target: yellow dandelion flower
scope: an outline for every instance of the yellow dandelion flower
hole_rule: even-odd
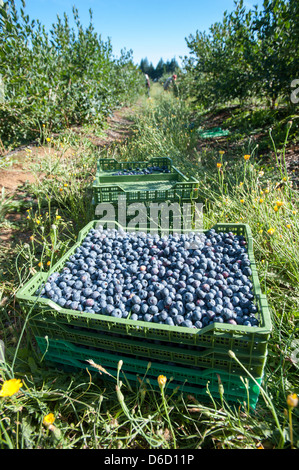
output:
[[[276,205],[279,207],[282,207],[284,204],[284,202],[282,201],[276,201]]]
[[[49,260],[47,263],[47,266],[50,266],[51,264],[51,262]]]
[[[245,201],[246,200],[242,199],[239,201],[243,204]]]
[[[68,187],[68,184],[66,183],[65,182],[64,187]]]
[[[244,160],[246,161],[250,159],[250,155],[246,154],[248,155],[244,155]]]
[[[45,416],[44,416],[43,420],[43,424],[46,426],[48,426],[54,423],[55,419],[54,414],[52,413],[50,413]]]
[[[37,218],[36,222],[39,226],[40,223],[40,220],[38,219]]]
[[[18,392],[19,390],[23,385],[22,381],[19,379],[14,379],[16,378],[12,379],[11,379],[4,382],[0,391],[0,397],[6,397],[11,396]]]
[[[267,194],[269,193],[269,189],[267,188],[263,191]]]
[[[57,215],[56,214],[56,218],[57,220],[61,219],[61,216]]]
[[[48,137],[46,138],[47,142],[50,142],[51,140],[52,139]]]
[[[287,405],[292,408],[296,407],[298,404],[298,397],[296,393],[292,393],[294,394],[289,394],[287,397]]]
[[[217,167],[219,170],[222,166],[222,163],[217,163]]]
[[[43,265],[42,261],[41,263],[40,261],[38,264],[39,267],[42,267]]]
[[[292,226],[291,224],[287,224],[286,226],[289,230]]]
[[[287,177],[283,177],[283,181],[287,181]]]
[[[277,205],[274,206],[274,210],[276,213],[279,209]]]
[[[295,215],[296,213],[296,211],[292,211],[292,214]]]
[[[274,228],[269,228],[267,232],[269,235],[274,235],[272,234],[276,231],[275,230]]]
[[[239,187],[242,187],[244,183],[242,182],[240,182]]]
[[[159,375],[157,380],[160,387],[163,388],[165,387],[167,379],[165,376],[161,375]]]
[[[259,203],[263,203],[264,201],[264,199],[260,198],[259,201]]]
[[[262,234],[263,232],[262,228],[261,230],[260,228],[259,233]]]
[[[63,190],[63,188],[59,188],[59,191],[62,192]]]
[[[223,155],[225,152],[222,150],[220,150],[219,153],[221,155]]]

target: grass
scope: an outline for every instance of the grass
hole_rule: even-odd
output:
[[[193,116],[187,103],[169,93],[164,93],[158,85],[152,88],[150,101],[143,97],[135,111],[131,138],[97,151],[87,138],[68,131],[43,143],[46,157],[38,162],[32,157],[31,171],[45,175],[44,179],[29,187],[30,203],[21,207],[22,222],[15,234],[27,233],[28,241],[18,241],[2,249],[0,277],[1,338],[5,346],[5,360],[0,363],[1,380],[22,379],[23,386],[18,393],[0,399],[0,447],[14,449],[30,448],[93,449],[213,449],[298,448],[298,407],[289,405],[288,396],[298,393],[298,318],[299,314],[298,279],[298,195],[280,158],[272,160],[271,164],[262,165],[252,140],[243,141],[238,151],[226,142],[205,144],[204,151],[192,124]],[[226,402],[225,389],[219,384],[220,400],[206,387],[207,400],[201,403],[191,395],[182,394],[180,389],[170,388],[172,377],[166,377],[166,386],[154,387],[150,381],[150,363],[136,380],[135,388],[126,381],[126,363],[119,362],[114,375],[104,369],[102,364],[95,364],[97,372],[49,367],[38,351],[35,340],[27,326],[28,318],[15,302],[15,293],[36,271],[49,269],[75,241],[79,231],[93,217],[90,210],[92,197],[90,189],[99,155],[124,160],[142,160],[157,156],[169,156],[180,170],[199,179],[201,201],[204,205],[204,229],[218,222],[248,223],[252,229],[255,255],[262,289],[267,295],[273,324],[265,373],[257,406],[253,411],[246,402],[241,406],[234,406]],[[278,145],[277,154],[282,156],[289,143],[286,138]],[[2,203],[5,214],[10,203],[3,195]],[[51,412],[55,416],[50,425],[43,420]],[[245,380],[249,378],[248,372],[244,371]],[[247,161],[243,155],[251,155]],[[285,137],[288,129],[286,122]]]

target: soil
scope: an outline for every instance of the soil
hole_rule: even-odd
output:
[[[54,155],[55,150],[48,147],[38,146],[36,142],[32,142],[25,146],[20,147],[11,152],[7,152],[3,157],[12,157],[13,164],[7,168],[0,170],[0,196],[4,187],[4,198],[11,198],[15,201],[31,200],[29,191],[30,185],[42,180],[46,175],[42,173],[34,174],[29,167],[35,161],[48,157],[52,152]],[[106,130],[99,136],[91,134],[86,135],[82,128],[78,127],[71,128],[73,131],[89,139],[94,146],[98,149],[110,146],[113,142],[126,140],[131,134],[132,121],[129,116],[133,113],[132,109],[126,107],[119,110],[115,111],[113,115],[107,119]],[[30,233],[20,229],[23,224],[23,215],[16,211],[13,211],[6,215],[5,219],[8,223],[1,226],[0,231],[0,246],[5,247],[10,245],[16,235],[18,240],[29,241]],[[68,149],[64,154],[64,159],[72,156],[72,149]]]
[[[27,184],[31,184],[36,182],[36,176],[31,173],[25,169],[22,165],[14,165],[12,169],[6,170],[8,169],[1,170],[0,179],[0,189],[5,188],[5,194],[10,195],[16,191],[21,187]]]
[[[37,147],[35,142],[30,144],[16,149],[12,152],[8,152],[4,157],[11,156],[16,163],[13,163],[12,167],[8,169],[2,169],[0,173],[0,190],[4,187],[6,192],[11,194],[27,183],[31,184],[37,181],[36,177],[32,172],[28,170],[28,163],[32,163],[32,158],[30,158],[30,152],[34,151],[36,160],[49,156],[52,148]],[[98,148],[106,147],[117,141],[121,141],[129,137],[131,134],[132,121],[128,117],[133,111],[129,108],[122,108],[121,110],[117,110],[112,116],[107,119],[107,128],[100,137],[90,134],[83,134]],[[71,129],[78,134],[83,135],[82,127],[75,127]],[[72,149],[70,149],[64,154],[64,158],[72,155]],[[44,178],[42,174],[37,177]],[[52,151],[54,154],[54,149]]]

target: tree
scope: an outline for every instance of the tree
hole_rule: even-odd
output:
[[[144,73],[147,73],[152,80],[158,80],[165,74],[175,73],[179,68],[179,66],[175,58],[174,57],[171,61],[167,61],[166,64],[162,58],[161,58],[158,63],[156,67],[153,67],[153,64],[149,62],[147,58],[142,59],[139,66],[140,70]]]

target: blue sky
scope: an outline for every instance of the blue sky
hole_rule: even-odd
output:
[[[30,19],[39,19],[46,28],[50,29],[52,24],[56,22],[57,14],[62,18],[64,11],[71,21],[72,18],[72,5],[76,6],[79,12],[79,17],[82,24],[87,27],[89,23],[89,8],[93,13],[93,23],[96,31],[105,41],[110,36],[114,55],[118,58],[121,49],[133,50],[133,61],[139,65],[141,59],[146,57],[155,66],[161,57],[165,62],[175,57],[180,64],[180,56],[189,55],[189,50],[184,39],[197,31],[208,31],[211,24],[222,20],[224,11],[230,12],[234,10],[234,0],[111,0],[26,0],[25,12],[29,15]],[[245,0],[244,4],[247,8],[251,8],[255,5],[262,6],[264,0]],[[21,5],[21,0],[16,0],[16,5]]]

